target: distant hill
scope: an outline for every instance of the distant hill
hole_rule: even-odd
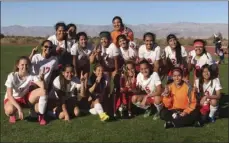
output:
[[[173,33],[177,35],[178,37],[182,37],[187,38],[187,37],[196,38],[207,38],[211,37],[214,33],[221,32],[223,36],[223,37],[228,39],[228,24],[206,23],[197,23],[183,22],[181,23],[172,23],[150,24],[130,25],[126,25],[129,27],[133,30],[136,38],[142,38],[142,35],[146,32],[154,32],[157,36],[159,38],[165,38],[169,33]],[[54,27],[52,26],[36,26],[26,27],[18,25],[15,25],[11,26],[1,27],[1,33],[8,36],[22,36],[45,37],[54,34]],[[78,31],[84,31],[90,36],[95,37],[93,36],[98,36],[99,32],[106,30],[111,31],[112,29],[112,25],[77,25],[78,29]]]

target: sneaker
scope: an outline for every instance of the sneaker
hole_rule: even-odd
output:
[[[99,114],[101,121],[107,121],[109,118],[109,116],[104,112],[100,114]]]
[[[209,121],[213,123],[215,122],[215,118],[213,117],[209,117]]]
[[[198,127],[197,128],[202,126],[201,122],[200,121],[196,121],[194,124],[194,127]]]
[[[38,116],[34,109],[32,108],[30,108],[29,112],[29,116],[32,118],[37,118]]]
[[[95,109],[96,108],[92,108],[88,111],[93,115],[97,115],[98,114]]]
[[[154,120],[156,120],[160,118],[159,113],[158,112],[154,114],[153,119]]]
[[[10,116],[9,121],[12,125],[13,124],[16,122],[16,116],[14,115],[12,116]]]
[[[164,128],[166,129],[170,128],[174,128],[175,126],[175,124],[173,122],[169,121],[168,121],[164,123]]]
[[[46,125],[46,120],[44,119],[44,115],[39,115],[38,118],[39,124],[42,125]]]
[[[147,109],[146,110],[144,114],[144,118],[149,117],[151,114],[151,109],[149,108]]]

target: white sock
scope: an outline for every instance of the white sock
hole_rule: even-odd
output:
[[[100,114],[104,112],[101,104],[100,103],[96,103],[94,106],[95,109],[98,114]]]
[[[39,97],[38,108],[40,114],[44,114],[45,110],[46,110],[47,102],[47,96],[45,95],[43,96],[41,96]]]
[[[157,109],[158,113],[160,112],[163,107],[163,104],[161,103],[159,104],[155,104],[154,102],[154,104]]]
[[[217,112],[218,106],[214,106],[210,105],[210,110],[209,117],[212,118],[214,117],[216,110]]]

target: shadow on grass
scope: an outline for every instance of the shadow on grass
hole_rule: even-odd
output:
[[[223,94],[222,92],[221,97],[219,104],[219,118],[228,118],[229,116],[229,95],[224,93]]]

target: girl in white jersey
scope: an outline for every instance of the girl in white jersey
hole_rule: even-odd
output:
[[[52,42],[48,40],[46,40],[42,42],[41,47],[42,52],[37,54],[35,54],[34,49],[32,52],[30,56],[30,58],[32,65],[32,72],[34,75],[38,75],[40,71],[44,71],[44,75],[45,87],[47,90],[48,91],[50,91],[50,84],[55,77],[57,76],[58,72],[58,60],[56,56],[52,56],[51,49],[52,51],[53,46]]]
[[[88,79],[90,70],[90,57],[93,50],[93,49],[92,45],[88,43],[88,37],[86,33],[84,32],[79,32],[77,35],[77,40],[78,42],[73,45],[71,49],[71,55],[73,56],[73,60],[72,62],[74,66],[74,69],[75,75],[80,77],[80,73],[83,72],[84,76],[86,79],[85,83],[87,84]],[[87,87],[87,85],[84,86]]]
[[[200,99],[200,104],[201,108],[200,111],[205,122],[207,118],[205,117],[209,116],[210,121],[213,122],[215,121],[215,114],[218,108],[218,105],[221,95],[222,86],[221,86],[219,78],[215,77],[213,72],[211,68],[212,67],[207,64],[203,65],[200,71],[201,75],[198,79],[195,80],[195,87]]]
[[[5,114],[10,117],[9,122],[11,123],[15,123],[16,121],[16,112],[18,112],[18,115],[19,119],[23,120],[23,113],[22,108],[25,107],[34,106],[36,112],[39,113],[39,118],[38,120],[41,126],[46,124],[44,117],[45,109],[46,111],[47,99],[46,92],[44,88],[43,77],[43,75],[39,75],[40,79],[36,76],[31,75],[29,71],[31,65],[30,61],[28,57],[22,56],[16,61],[15,70],[15,71],[9,74],[5,83],[5,85],[7,89],[5,96],[4,103]]]
[[[137,82],[136,84],[139,89],[145,92],[146,93],[141,93],[137,95],[133,95],[132,99],[132,103],[141,108],[146,109],[147,109],[145,115],[143,116],[148,117],[151,113],[151,109],[150,107],[153,103],[157,109],[157,113],[154,115],[154,119],[156,119],[159,117],[159,113],[163,106],[161,102],[162,102],[161,97],[162,90],[162,86],[161,81],[157,72],[152,72],[151,66],[148,61],[144,60],[140,62],[140,72],[137,76]]]
[[[164,50],[165,58],[164,57],[163,62],[165,66],[168,70],[168,79],[172,79],[172,71],[174,67],[178,67],[182,68],[182,70],[186,73],[182,74],[186,77],[186,80],[188,80],[188,76],[187,69],[188,71],[187,58],[187,53],[185,49],[179,42],[177,38],[174,34],[169,34],[167,37],[168,46],[166,46]]]
[[[66,64],[71,64],[72,62],[72,57],[70,53],[71,53],[71,47],[72,43],[67,38],[67,27],[64,22],[59,22],[58,24],[57,22],[55,26],[56,34],[49,37],[48,40],[50,40],[53,44],[54,48],[55,47],[52,51],[56,53],[58,58],[58,63],[63,65]]]
[[[132,41],[129,41],[125,35],[119,35],[117,38],[117,45],[121,48],[119,48],[121,52],[121,55],[124,60],[124,61],[133,60],[131,61],[136,61],[137,57],[138,57],[137,52],[135,48],[136,48],[136,44]]]
[[[193,41],[193,46],[195,49],[195,53],[194,57],[193,57],[189,55],[188,60],[188,69],[190,73],[193,68],[194,68],[194,81],[196,77],[196,75],[198,75],[200,70],[202,66],[206,64],[211,65],[213,64],[213,60],[211,55],[207,52],[205,48],[206,44],[207,43],[203,40],[201,39],[197,39]]]
[[[65,65],[63,68],[63,69],[59,76],[57,76],[53,82],[53,89],[49,96],[50,103],[48,108],[52,110],[53,110],[54,114],[55,115],[59,117],[59,119],[64,119],[62,120],[69,121],[70,119],[70,117],[77,116],[79,115],[79,109],[77,105],[78,101],[78,98],[84,97],[85,95],[85,89],[84,84],[85,80],[83,76],[81,76],[81,79],[74,77],[74,69],[72,65]]]
[[[140,60],[140,61],[144,59],[148,61],[151,65],[153,65],[155,73],[159,71],[159,67],[160,63],[159,65],[161,54],[161,49],[155,42],[156,38],[155,34],[151,33],[152,32],[148,32],[144,34],[143,38],[144,42],[144,45],[140,46],[139,49],[138,53]]]

